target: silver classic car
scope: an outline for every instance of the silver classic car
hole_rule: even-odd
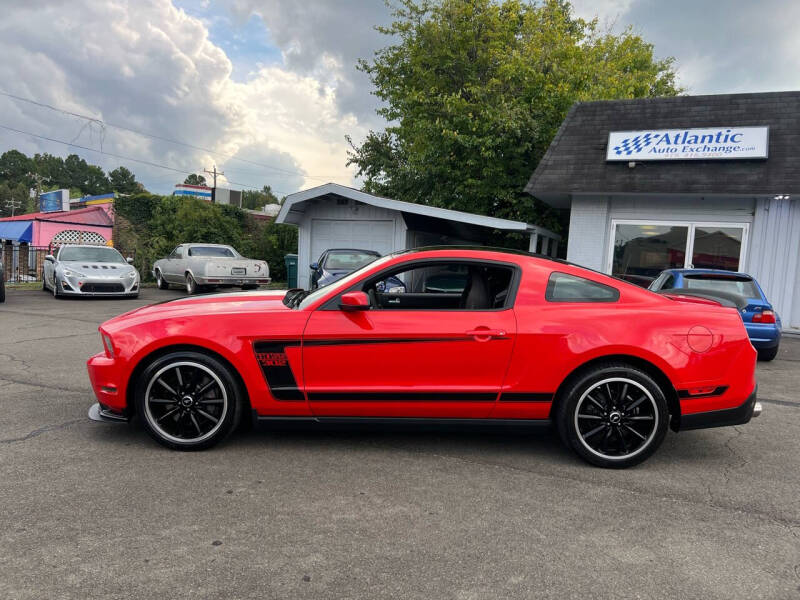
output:
[[[43,266],[42,285],[45,291],[52,291],[55,297],[70,296],[114,296],[137,297],[139,293],[140,278],[138,272],[130,263],[132,259],[123,258],[119,251],[111,247],[92,245],[61,245],[55,255],[47,255]]]
[[[258,285],[270,283],[269,268],[266,262],[243,257],[231,246],[215,244],[181,244],[174,249],[168,257],[156,261],[152,269],[159,289],[168,289],[171,284],[183,286],[188,294],[193,294],[199,291],[201,287],[227,287],[238,286],[244,289],[255,289]]]

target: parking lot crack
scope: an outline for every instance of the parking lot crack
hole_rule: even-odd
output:
[[[45,389],[78,394],[82,394],[91,393],[84,389],[78,389],[61,386],[55,386],[13,378],[3,374],[0,374],[0,381],[4,381],[10,384],[15,384]]]
[[[7,444],[26,441],[48,432],[64,429],[78,423],[85,422],[87,419],[74,419],[57,424],[47,425],[34,430],[23,436],[12,438],[0,439],[0,444]]]
[[[6,353],[0,353],[0,357],[7,359],[13,368],[17,369],[17,368],[23,371],[29,371],[31,367],[25,360],[16,357],[10,354]],[[14,366],[19,364],[19,367]]]

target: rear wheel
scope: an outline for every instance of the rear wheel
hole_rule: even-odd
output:
[[[779,346],[775,346],[774,348],[762,349],[758,350],[758,360],[766,362],[771,361],[775,359],[777,355],[779,350]]]
[[[157,442],[171,449],[188,451],[206,449],[225,439],[236,427],[241,417],[242,409],[241,394],[231,370],[217,359],[198,352],[176,352],[158,358],[143,371],[136,383],[135,394],[136,408],[148,432]]]
[[[158,289],[164,290],[169,289],[169,285],[167,281],[163,277],[160,270],[156,270],[155,274],[156,278],[156,282]]]
[[[198,286],[191,273],[186,273],[185,278],[185,287],[187,295],[192,295],[196,294],[198,290]]]
[[[562,440],[585,460],[595,465],[608,468],[625,468],[638,464],[653,454],[662,442],[666,434],[669,418],[666,399],[658,384],[645,372],[625,363],[608,363],[599,365],[575,379],[564,392],[563,399],[558,408],[557,423]]]

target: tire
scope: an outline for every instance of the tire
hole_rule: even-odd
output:
[[[600,364],[581,374],[569,383],[561,395],[556,417],[559,433],[563,442],[589,463],[603,468],[626,468],[641,463],[656,451],[663,441],[668,428],[669,416],[667,401],[659,385],[645,372],[628,364],[615,362]]]
[[[185,273],[185,287],[187,295],[195,295],[198,291],[198,286],[191,273]]]
[[[4,303],[5,301],[6,296],[5,287],[5,282],[3,273],[0,270],[0,303]]]
[[[767,362],[771,361],[775,359],[777,355],[779,350],[779,346],[775,346],[774,348],[760,349],[757,352],[759,361]]]
[[[165,290],[169,289],[169,284],[163,277],[160,270],[156,270],[156,283],[158,289]]]
[[[224,440],[238,426],[243,410],[242,394],[230,368],[217,359],[198,352],[182,351],[168,354],[156,359],[143,370],[135,383],[135,399],[136,411],[150,436],[163,446],[174,450],[191,451],[207,449]]]
[[[54,298],[59,299],[62,297],[59,292],[59,286],[57,277],[54,272],[53,277],[53,288],[52,290]]]
[[[46,279],[44,271],[42,271],[42,291],[48,292],[49,290],[47,286]]]

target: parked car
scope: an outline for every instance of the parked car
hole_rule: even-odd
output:
[[[45,257],[42,275],[42,290],[51,291],[56,298],[68,296],[82,297],[93,296],[107,296],[138,297],[139,293],[140,279],[138,271],[131,265],[132,259],[123,257],[118,250],[112,247],[95,245],[61,245],[54,254]]]
[[[697,295],[705,295],[713,299],[715,295],[724,300],[730,300],[729,295],[738,296],[743,299],[738,308],[751,342],[758,352],[759,360],[772,361],[778,353],[781,337],[781,319],[767,299],[758,282],[748,274],[723,270],[699,269],[670,269],[662,272],[651,284],[649,288],[653,291],[662,292],[669,290],[688,290]]]
[[[318,260],[310,265],[311,273],[310,286],[312,290],[328,285],[350,273],[375,260],[381,256],[378,252],[370,250],[352,249],[328,249],[321,254]]]
[[[384,256],[318,291],[294,290],[184,298],[142,308],[102,323],[99,330],[105,350],[88,359],[89,377],[98,401],[89,411],[94,420],[126,421],[136,414],[154,439],[172,449],[193,450],[211,447],[233,432],[241,419],[320,422],[346,420],[417,423],[421,420],[506,425],[555,423],[565,444],[588,462],[605,467],[627,467],[645,460],[662,443],[667,431],[742,424],[760,413],[755,380],[756,355],[737,312],[701,298],[666,297],[604,275],[560,261],[519,252],[459,247],[411,250]],[[425,280],[456,271],[468,274],[462,288],[428,292]],[[405,293],[380,292],[378,284],[392,276],[421,283]]]
[[[155,261],[153,268],[153,274],[159,289],[168,289],[171,284],[185,287],[187,294],[193,295],[204,288],[237,286],[245,290],[254,289],[263,284],[271,282],[268,264],[264,261],[245,258],[231,246],[216,244],[181,244],[174,249],[168,257]]]

